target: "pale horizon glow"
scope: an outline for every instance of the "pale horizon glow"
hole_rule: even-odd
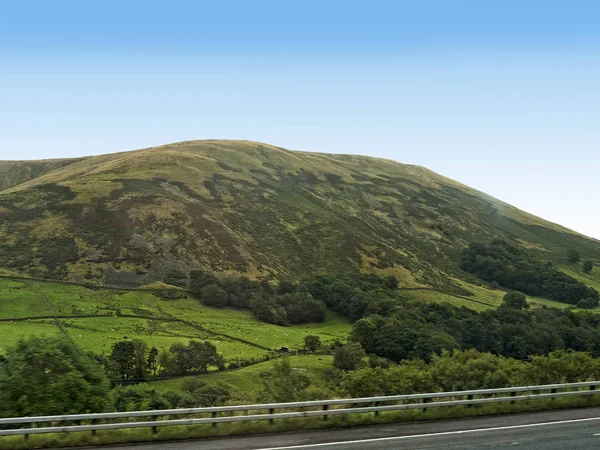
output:
[[[55,2],[25,1],[5,6],[0,21],[0,159],[18,160],[63,158],[120,152],[180,141],[202,139],[240,139],[264,142],[293,150],[370,155],[424,166],[536,215],[600,240],[600,209],[597,205],[600,158],[600,33],[596,22],[600,9],[596,2],[504,1],[493,5],[475,1],[371,2],[304,2],[295,5],[272,1],[230,2],[223,6],[201,2],[103,2],[97,5],[63,0]]]

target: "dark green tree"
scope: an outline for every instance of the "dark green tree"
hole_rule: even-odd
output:
[[[355,369],[361,366],[366,355],[366,354],[362,346],[357,342],[351,342],[335,350],[333,355],[334,357],[333,364],[335,368],[346,371]]]
[[[583,264],[583,269],[585,273],[591,273],[594,267],[594,264],[592,260],[585,260]]]
[[[304,338],[304,348],[312,352],[314,352],[320,348],[322,344],[321,341],[320,337],[315,335],[306,335]]]
[[[576,263],[580,261],[581,257],[580,253],[576,250],[572,249],[568,251],[568,258],[570,262]]]
[[[158,350],[156,347],[152,347],[149,352],[148,355],[146,362],[146,365],[149,371],[151,371],[153,376],[156,376],[156,372],[158,367]]]
[[[224,365],[224,361],[222,355],[218,354],[215,346],[209,341],[200,342],[191,340],[188,345],[190,358],[190,368],[195,371],[206,372],[208,369],[208,365],[220,368]]]
[[[11,417],[70,414],[102,412],[109,407],[109,383],[101,366],[92,360],[69,339],[62,337],[33,337],[19,340],[14,347],[8,347],[6,355],[6,362],[0,364],[0,416]]]
[[[504,296],[503,301],[501,306],[504,307],[522,310],[523,309],[528,309],[530,306],[527,300],[526,295],[520,292],[515,291],[511,291]]]
[[[143,341],[139,339],[132,339],[132,343],[134,347],[135,351],[135,365],[134,363],[135,379],[138,381],[145,381],[147,374],[147,358],[148,348],[147,344]]]
[[[189,278],[189,288],[192,293],[197,295],[200,294],[202,288],[208,285],[213,284],[219,284],[217,277],[210,273],[198,270],[190,271]]]
[[[215,284],[210,284],[202,288],[200,293],[200,297],[202,301],[205,305],[214,307],[219,308],[223,308],[228,306],[228,295],[226,291],[219,286]]]
[[[121,341],[114,344],[109,359],[114,375],[124,381],[136,378],[136,364],[137,360],[136,355],[136,347],[132,341]]]

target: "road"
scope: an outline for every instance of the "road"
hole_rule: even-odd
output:
[[[104,447],[113,450],[301,450],[307,449],[336,450],[445,449],[515,449],[540,450],[585,449],[600,448],[600,407],[590,408],[509,415],[396,424],[354,428],[285,433],[269,435],[187,441],[167,442]]]

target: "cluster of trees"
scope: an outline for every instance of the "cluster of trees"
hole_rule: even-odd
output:
[[[4,357],[0,359],[0,417],[11,417],[102,412],[111,406],[110,384],[101,366],[94,361],[65,336],[51,338],[31,337],[26,340],[20,339],[14,347],[9,347]]]
[[[208,306],[220,308],[228,307],[251,310],[257,319],[269,323],[284,325],[318,322],[323,322],[325,318],[326,308],[323,302],[315,299],[307,289],[302,285],[285,281],[281,281],[275,286],[266,280],[260,282],[252,281],[245,277],[236,277],[218,278],[209,273],[193,270],[190,274],[190,292]]]
[[[524,295],[517,293],[510,293],[505,296],[504,307],[479,313],[463,307],[459,308],[446,304],[430,304],[419,302],[399,302],[395,311],[388,316],[371,315],[359,320],[354,324],[350,337],[351,341],[360,343],[367,353],[374,354],[397,362],[414,358],[430,361],[433,356],[445,350],[473,349],[523,360],[533,355],[544,355],[557,350],[569,349],[591,352],[595,355],[600,355],[600,316],[590,312],[576,312],[551,308],[528,310]]]
[[[207,372],[210,365],[222,371],[225,367],[225,361],[222,355],[218,353],[216,347],[208,341],[200,342],[191,340],[187,346],[181,343],[175,343],[171,345],[168,352],[162,352],[160,356],[160,365],[163,369],[165,374],[169,376],[183,376]]]
[[[398,288],[398,280],[392,276],[381,277],[373,274],[369,275],[359,275],[352,277],[339,278],[324,276],[317,276],[304,283],[305,288],[312,294],[313,298],[321,301],[330,308],[353,320],[358,320],[366,315],[375,314],[386,315],[391,313],[399,301],[398,297],[394,291]]]
[[[532,296],[540,296],[575,305],[582,300],[600,298],[599,294],[595,289],[591,288],[553,267],[551,263],[541,261],[531,257],[527,251],[502,240],[494,240],[488,245],[473,243],[462,253],[461,268],[472,273],[484,280],[497,283],[505,288],[522,292]]]
[[[231,276],[220,278],[210,273],[196,270],[189,274],[189,291],[205,305],[220,308],[228,307],[252,311],[256,318],[261,321],[285,326],[295,324],[324,322],[327,306],[354,320],[369,314],[387,314],[393,309],[397,299],[393,291],[398,288],[398,282],[394,276],[381,277],[376,275],[360,275],[342,278],[319,276],[300,282],[293,282],[282,280],[274,284],[267,280],[256,281],[243,277]],[[183,288],[188,282],[183,274],[169,273],[164,281]]]
[[[178,343],[172,344],[168,351],[159,352],[155,347],[149,348],[146,343],[138,339],[131,339],[118,342],[114,344],[108,357],[90,352],[89,356],[104,367],[106,374],[114,383],[125,384],[139,383],[145,381],[151,376],[156,376],[158,371],[164,376],[183,376],[207,372],[210,365],[220,370],[225,369],[225,361],[222,355],[218,353],[216,347],[209,341],[199,342],[191,339],[188,344]]]
[[[8,347],[6,355],[0,355],[0,417],[10,417],[103,412],[212,406],[224,404],[231,396],[226,386],[219,384],[209,385],[197,380],[185,380],[180,391],[159,392],[144,383],[139,383],[153,367],[151,361],[157,361],[159,353],[155,348],[149,350],[139,341],[123,341],[115,344],[110,355],[106,357],[85,353],[65,336],[49,337],[33,337],[22,339],[13,347]],[[220,365],[222,360],[211,343],[191,341],[188,346],[180,345],[159,355],[168,369],[182,375],[204,372],[209,364]],[[111,381],[117,384],[111,390]]]

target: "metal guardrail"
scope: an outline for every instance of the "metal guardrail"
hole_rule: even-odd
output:
[[[372,412],[377,415],[381,412],[465,405],[469,407],[480,404],[511,402],[574,396],[582,396],[600,394],[596,389],[600,385],[600,381],[587,382],[459,391],[344,399],[322,400],[316,401],[195,408],[85,414],[10,418],[0,419],[0,436],[37,434],[91,431],[151,427],[156,434],[159,427],[167,426],[211,424],[215,427],[218,423],[262,420],[269,420],[272,424],[275,419],[322,417],[326,420],[329,416]],[[12,425],[45,423],[51,426],[5,429]],[[165,416],[199,416],[210,415],[206,417],[158,420]],[[124,422],[99,423],[118,419],[130,419]],[[357,405],[357,407],[332,409],[331,407]],[[151,420],[130,421],[133,418],[150,418]],[[249,414],[250,411],[267,411],[269,413]],[[243,412],[245,415],[218,415]],[[294,410],[290,412],[274,412],[281,409]],[[453,400],[438,401],[446,398],[458,398]],[[510,394],[507,396],[496,397],[500,394]]]

